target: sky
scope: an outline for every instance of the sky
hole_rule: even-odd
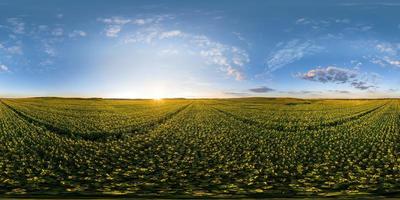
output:
[[[325,98],[367,98],[400,97],[400,1],[341,0],[301,0],[297,1],[287,0],[205,0],[201,1],[187,0],[145,0],[95,0],[76,1],[66,0],[1,0],[0,5],[0,97],[48,96],[126,98],[164,98],[183,97],[188,98],[239,97],[257,96],[268,97]]]

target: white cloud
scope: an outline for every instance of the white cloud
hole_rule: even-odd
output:
[[[182,36],[184,34],[179,30],[174,30],[170,31],[162,32],[159,37],[161,38],[159,39],[164,39],[169,38]]]
[[[99,18],[98,21],[100,21],[106,24],[106,27],[104,31],[106,36],[109,37],[118,37],[118,35],[122,29],[123,26],[131,22],[131,19],[127,19],[122,17],[112,17],[110,18]]]
[[[311,21],[305,18],[300,18],[296,20],[295,23],[298,24],[302,24],[303,25],[312,23],[311,22]]]
[[[105,29],[105,33],[107,37],[117,37],[119,32],[121,31],[121,26],[117,25],[115,26],[110,26]]]
[[[159,28],[151,27],[149,28],[142,29],[128,36],[123,40],[125,44],[134,43],[154,44],[157,41],[165,40],[173,38],[179,38],[185,43],[191,47],[191,51],[204,59],[207,65],[213,65],[218,67],[228,75],[233,77],[237,80],[242,80],[245,78],[242,72],[242,68],[249,62],[249,57],[247,53],[243,50],[237,47],[227,45],[214,41],[207,37],[203,35],[196,35],[184,32],[180,30],[163,30]],[[173,52],[162,52],[165,53],[175,53]]]
[[[87,33],[81,30],[76,30],[72,31],[69,35],[69,37],[74,38],[75,37],[79,37],[77,36],[81,37],[85,37],[87,34]]]
[[[347,24],[351,22],[350,21],[349,19],[336,19],[335,22],[338,23],[343,23]]]
[[[131,18],[133,19],[121,17],[116,16],[108,18],[97,18],[99,19],[97,20],[107,25],[105,26],[104,32],[107,37],[118,37],[119,33],[123,30],[124,27],[130,24],[131,25],[136,25],[140,26],[149,25],[156,25],[165,20],[169,19],[173,19],[174,17],[170,15],[158,15],[153,17],[145,18]]]
[[[237,47],[233,46],[225,45],[221,43],[210,40],[207,36],[192,36],[190,40],[195,45],[200,48],[200,55],[205,58],[207,63],[214,65],[220,66],[222,71],[226,71],[227,75],[235,77],[236,80],[242,80],[246,78],[242,72],[242,68],[250,61],[248,54],[243,50]]]
[[[7,21],[11,26],[10,28],[13,33],[18,34],[24,34],[25,32],[25,23],[19,18],[8,18]]]
[[[316,28],[325,27],[326,27],[333,24],[349,24],[351,21],[349,19],[343,18],[338,18],[318,19],[314,19],[302,17],[303,18],[298,18],[295,22],[295,24],[300,25],[309,25],[316,29]]]
[[[5,65],[4,64],[0,64],[0,72],[9,72],[9,68]]]
[[[153,43],[153,41],[160,38],[160,30],[156,28],[145,28],[127,36],[123,41],[127,44],[128,43],[145,43],[149,44]]]
[[[388,53],[392,55],[395,55],[397,52],[394,46],[388,43],[380,43],[376,45],[376,49],[381,52],[384,53]]]
[[[246,41],[246,40],[242,35],[241,33],[237,32],[231,32],[241,41]]]
[[[377,64],[381,66],[391,66],[400,68],[400,43],[399,43],[378,42],[374,47],[378,52],[372,56],[371,62],[375,64]]]
[[[384,59],[383,60],[387,63],[393,66],[400,67],[400,60],[394,60],[388,57],[384,57]]]
[[[51,59],[48,59],[48,58],[44,60],[39,63],[39,65],[43,66],[47,66],[55,64],[53,63],[55,62]]]
[[[48,55],[52,57],[56,56],[56,51],[54,47],[47,43],[45,43],[44,46],[44,52]]]
[[[60,13],[61,14],[57,14],[56,17],[60,19],[61,19],[65,16],[64,15]]]
[[[320,52],[323,48],[314,44],[313,42],[309,41],[305,41],[301,42],[300,40],[296,39],[290,41],[285,44],[281,43],[277,45],[278,49],[272,53],[270,55],[267,59],[267,70],[270,72],[274,71],[284,66],[292,63],[301,59],[306,56],[315,54],[316,53]]]
[[[124,25],[132,21],[129,19],[128,19],[121,17],[112,17],[110,18],[99,18],[98,21],[100,21],[106,24],[117,25]]]
[[[191,48],[186,53],[199,56],[204,60],[206,65],[212,65],[225,72],[229,76],[235,77],[236,80],[240,80],[244,79],[243,68],[250,60],[247,52],[239,48],[214,41],[204,35],[200,35],[188,33],[181,30],[175,29],[170,30],[165,28],[161,22],[168,19],[173,19],[175,16],[165,15],[152,16],[154,17],[130,19],[118,17],[97,19],[106,24],[105,33],[107,37],[117,37],[122,30],[123,26],[132,25],[137,25],[136,30],[133,32],[129,33],[120,40],[125,44],[131,44],[138,43],[155,45],[160,41],[167,41],[172,38],[182,40],[182,45],[186,48]],[[175,50],[165,49],[157,53],[161,55],[182,53]]]
[[[51,34],[54,36],[62,36],[64,34],[64,30],[61,28],[56,28],[52,30]]]
[[[17,54],[22,55],[23,53],[21,46],[10,46],[12,47],[7,47],[6,49],[8,53],[13,54]]]
[[[144,19],[136,19],[132,22],[137,25],[143,25],[147,23],[148,22]]]

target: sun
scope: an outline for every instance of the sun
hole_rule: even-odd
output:
[[[153,100],[158,101],[162,101],[164,99],[161,97],[154,97]]]

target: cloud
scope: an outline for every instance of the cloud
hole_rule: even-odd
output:
[[[329,92],[339,93],[344,94],[350,94],[350,92],[346,90],[329,90]]]
[[[9,27],[12,32],[16,34],[24,34],[25,32],[25,23],[19,18],[8,18],[7,21],[10,25],[10,27]]]
[[[173,17],[169,15],[158,15],[160,16],[156,16],[147,18],[141,18],[132,20],[132,23],[136,25],[142,26],[143,25],[153,24],[157,24],[167,19],[172,19]]]
[[[154,42],[155,40],[159,39],[163,39],[165,38],[161,38],[161,33],[162,31],[157,28],[152,27],[148,27],[148,28],[141,29],[131,34],[130,34],[123,39],[123,41],[125,44],[132,43],[143,43],[150,44]]]
[[[322,93],[321,91],[315,91],[305,90],[301,90],[299,91],[279,91],[279,93],[287,94],[296,95],[305,95],[307,94],[312,95],[316,95]]]
[[[180,30],[164,30],[160,27],[155,27],[151,26],[140,29],[126,37],[123,41],[125,44],[134,43],[154,44],[155,42],[175,38],[179,38],[187,45],[191,47],[191,51],[204,59],[206,64],[217,66],[229,76],[235,77],[236,80],[241,80],[245,79],[242,69],[250,60],[247,52],[240,48],[215,41],[206,36],[187,33]]]
[[[396,55],[397,53],[396,47],[389,43],[380,43],[376,45],[376,49],[381,52],[383,53],[387,53],[392,55]]]
[[[54,36],[62,36],[64,34],[64,30],[61,28],[56,28],[52,30],[51,34]]]
[[[88,34],[87,33],[81,30],[76,30],[72,31],[69,35],[69,37],[73,38],[78,37],[84,37]]]
[[[7,52],[11,54],[15,54],[22,55],[23,53],[21,46],[16,45],[14,46],[13,46],[5,48]]]
[[[125,26],[131,24],[140,26],[149,25],[156,25],[165,20],[169,19],[173,19],[174,17],[170,15],[158,15],[153,17],[145,18],[127,18],[116,16],[108,18],[97,18],[99,19],[97,20],[107,25],[105,26],[104,32],[107,37],[118,37],[119,33],[122,31]]]
[[[105,29],[105,33],[107,37],[117,37],[119,32],[121,31],[121,26],[117,25],[113,26],[109,26],[109,27]]]
[[[106,24],[106,28],[104,30],[106,36],[109,37],[118,37],[119,32],[121,31],[123,26],[131,22],[133,20],[120,17],[113,17],[109,18],[100,18],[97,20]]]
[[[243,97],[244,96],[248,96],[249,94],[250,93],[240,92],[224,92],[224,94],[234,96],[239,96]]]
[[[249,89],[249,91],[256,93],[266,93],[271,92],[276,90],[263,86],[255,88],[253,88]]]
[[[97,20],[107,24],[116,25],[124,25],[132,21],[129,19],[128,19],[121,17],[112,17],[110,18],[100,18]]]
[[[351,84],[354,88],[362,90],[366,90],[371,88],[375,88],[375,86],[371,85],[368,83],[364,81],[354,80],[355,81],[351,82]]]
[[[227,75],[235,77],[236,80],[241,80],[245,79],[245,77],[241,70],[250,60],[247,52],[237,47],[227,45],[214,41],[203,35],[191,35],[189,39],[190,43],[194,44],[200,51],[200,55],[205,58],[207,63],[216,65],[222,67],[222,70],[226,72]]]
[[[334,24],[350,24],[351,22],[351,20],[344,18],[337,18],[319,19],[314,19],[303,17],[302,18],[298,18],[295,22],[296,25],[301,25],[306,26],[304,25],[310,26],[314,29],[319,29],[323,27],[327,27]]]
[[[267,63],[267,69],[270,73],[284,66],[292,63],[301,59],[306,56],[315,54],[316,53],[320,52],[323,48],[314,44],[313,42],[309,41],[301,41],[297,39],[295,39],[285,43],[281,43],[277,45],[278,49],[269,55],[269,56],[266,63]]]
[[[47,58],[48,59],[43,60],[40,62],[39,63],[40,66],[47,66],[55,64],[53,63],[55,62],[51,59]]]
[[[350,70],[342,68],[340,68],[332,66],[325,67],[327,68],[318,67],[307,72],[302,74],[298,74],[297,77],[301,78],[301,79],[320,82],[325,83],[329,82],[340,83],[345,83],[352,79],[353,79],[357,76],[357,72]]]
[[[237,32],[232,32],[234,36],[235,35],[237,39],[243,42],[248,46],[251,46],[251,43],[248,41],[247,40],[241,33]]]
[[[378,42],[374,47],[377,51],[377,53],[372,56],[371,61],[372,63],[377,64],[381,66],[390,66],[400,68],[400,43],[399,43]]]
[[[57,14],[56,16],[58,19],[62,19],[64,16],[64,15],[60,13],[61,14]]]
[[[55,48],[51,45],[47,43],[44,43],[43,48],[44,48],[44,52],[49,56],[53,57],[56,56],[56,52]]]
[[[5,72],[9,72],[9,68],[5,65],[4,64],[0,64],[0,73]]]
[[[148,23],[148,21],[144,19],[135,19],[133,22],[134,24],[139,25],[144,25]]]
[[[174,30],[170,31],[162,32],[159,37],[161,38],[159,39],[164,39],[169,38],[182,36],[184,34],[179,30]]]
[[[369,74],[365,73],[361,74],[361,73],[353,69],[342,68],[333,66],[329,66],[327,67],[318,67],[309,71],[305,73],[297,73],[296,77],[306,80],[311,81],[325,83],[348,84],[353,87],[360,90],[365,90],[373,88],[378,88],[374,85],[376,84],[376,80],[380,75],[373,73]]]

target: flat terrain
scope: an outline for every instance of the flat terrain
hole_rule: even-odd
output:
[[[156,196],[169,197],[265,197],[365,195],[389,196],[398,195],[400,188],[400,100],[314,100],[253,98],[241,99],[195,100],[176,99],[172,100],[116,100],[94,99],[30,98],[26,99],[2,99],[0,103],[0,196],[48,196],[67,195],[110,196],[115,195],[152,197]]]

